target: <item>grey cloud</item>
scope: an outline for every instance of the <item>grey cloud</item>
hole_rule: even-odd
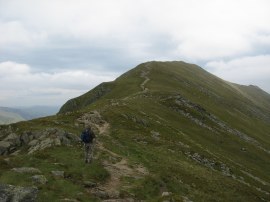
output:
[[[52,38],[46,46],[17,52],[9,51],[2,51],[0,57],[0,61],[6,61],[11,59],[19,63],[24,63],[28,64],[32,67],[45,71],[49,71],[62,68],[69,69],[77,68],[86,69],[109,70],[107,71],[124,72],[129,68],[147,60],[157,60],[163,58],[173,58],[172,54],[175,50],[177,46],[169,36],[156,33],[150,33],[148,42],[140,41],[136,43],[141,43],[145,46],[136,51],[134,47],[127,47],[131,44],[126,44],[124,41],[105,39],[90,40],[83,42],[81,40],[77,40],[73,38],[66,38],[64,39],[60,37]],[[139,51],[139,54],[132,53],[137,51]]]

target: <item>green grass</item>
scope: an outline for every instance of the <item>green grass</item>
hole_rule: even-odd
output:
[[[163,113],[167,110],[162,111],[160,107],[158,115],[165,118],[171,126],[169,127],[160,126],[151,120],[152,117],[148,117],[149,127],[145,127],[139,124],[132,123],[132,120],[127,120],[121,115],[122,113],[131,114],[136,114],[140,110],[135,107],[140,107],[141,103],[136,100],[132,105],[132,110],[126,106],[122,108],[111,108],[105,112],[105,117],[110,120],[113,128],[112,135],[114,144],[111,144],[112,140],[104,140],[107,144],[106,146],[115,152],[125,156],[135,162],[143,163],[150,171],[154,176],[134,182],[134,189],[131,191],[137,198],[151,200],[149,199],[158,200],[162,192],[156,186],[160,187],[158,182],[163,183],[167,190],[174,193],[176,198],[181,196],[190,195],[193,200],[203,199],[207,201],[222,198],[222,202],[233,198],[239,201],[250,201],[257,200],[264,195],[252,190],[248,187],[243,185],[230,178],[225,177],[215,170],[215,172],[192,161],[183,154],[187,149],[179,147],[176,141],[180,140],[187,143],[191,146],[191,151],[195,151],[208,157],[213,158],[204,148],[201,148],[188,140],[191,139],[195,142],[199,142],[203,145],[208,145],[207,149],[215,152],[218,157],[217,161],[231,164],[226,157],[228,156],[236,162],[246,163],[240,161],[243,159],[252,164],[246,164],[254,169],[253,163],[261,163],[267,159],[256,159],[256,162],[251,163],[254,159],[248,159],[243,156],[235,155],[235,150],[239,150],[239,144],[232,145],[230,144],[220,150],[220,145],[215,145],[211,144],[215,139],[207,139],[207,132],[198,127],[198,130],[194,125],[192,129],[185,124],[192,125],[185,119],[186,123],[178,117],[171,116],[171,114],[167,114],[167,118]],[[158,142],[154,141],[150,134],[153,129],[160,132],[161,138]],[[151,101],[149,104],[149,109],[146,101],[144,101],[144,107],[148,109],[144,111],[148,115],[157,111],[154,107],[150,107]],[[181,136],[168,128],[183,130],[188,136]],[[182,121],[183,125],[178,123],[174,120]],[[172,154],[168,149],[172,150],[176,153]],[[197,187],[191,187],[193,183]],[[197,135],[200,131],[201,137]],[[210,134],[210,137],[215,134]],[[147,142],[145,144],[140,142]]]
[[[43,175],[48,179],[48,183],[44,185],[39,185],[39,189],[38,201],[58,201],[65,198],[76,199],[80,201],[98,200],[93,196],[87,192],[83,185],[83,181],[90,181],[94,183],[104,183],[110,176],[108,172],[104,168],[99,160],[95,161],[91,164],[85,164],[84,162],[83,149],[78,145],[71,147],[60,147],[50,148],[32,155],[12,157],[9,163],[5,163],[3,167],[1,163],[1,170],[0,181],[4,183],[23,186],[37,186],[32,182],[31,177],[35,174],[21,174],[10,170],[11,167],[34,167],[40,169]],[[65,171],[65,178],[55,178],[51,172],[56,170]],[[1,162],[5,162],[3,159]]]

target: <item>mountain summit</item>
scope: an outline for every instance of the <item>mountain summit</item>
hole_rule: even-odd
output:
[[[1,172],[0,181],[7,184],[26,187],[32,185],[31,176],[23,176],[9,170],[15,167],[36,166],[49,182],[39,185],[39,192],[36,197],[41,201],[45,197],[52,200],[103,201],[230,201],[270,201],[270,163],[270,95],[255,86],[244,86],[225,81],[209,73],[196,65],[175,61],[173,62],[149,62],[141,64],[121,76],[114,81],[103,83],[85,94],[70,100],[62,106],[57,116],[48,117],[1,127],[0,146],[1,155],[9,155],[8,162],[5,156],[1,157]],[[95,145],[94,163],[89,166],[83,164],[82,150],[77,142],[81,129],[87,125],[91,125],[97,133],[97,141]],[[52,174],[56,169],[65,173],[60,179]],[[68,191],[63,190],[68,186]]]

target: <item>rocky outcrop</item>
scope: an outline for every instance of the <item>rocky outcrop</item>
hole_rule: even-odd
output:
[[[173,96],[161,97],[160,99],[161,103],[170,108],[176,112],[189,119],[196,124],[213,132],[217,134],[224,133],[228,133],[238,137],[239,138],[249,143],[254,145],[258,148],[268,153],[270,153],[270,151],[262,147],[258,141],[243,132],[240,131],[235,128],[232,127],[225,122],[223,121],[213,114],[209,112],[204,108],[200,105],[192,102],[186,98],[179,94]]]
[[[76,120],[76,124],[77,126],[82,125],[83,125],[83,127],[91,126],[92,127],[98,125],[103,125],[105,122],[102,118],[98,111],[91,111],[91,112],[83,114],[83,115]]]
[[[192,153],[188,151],[184,153],[189,157],[189,158],[206,167],[210,168],[210,169],[219,171],[224,175],[226,176],[235,178],[235,177],[232,173],[231,169],[225,164],[219,161],[212,159],[207,158],[204,156],[200,154],[195,152],[196,153]]]
[[[23,148],[23,150],[27,149],[28,155],[33,153],[53,146],[70,145],[76,142],[80,142],[80,138],[76,135],[69,133],[62,129],[56,128],[48,128],[43,130],[37,131],[26,131],[19,133],[17,128],[16,130],[11,127],[6,127],[0,126],[0,134],[2,138],[0,142],[0,155],[10,155],[8,154],[16,155],[20,152],[20,148]],[[92,111],[84,114],[76,120],[75,125],[78,127],[85,127],[89,126],[93,127],[94,131],[99,133],[106,123],[101,116],[98,111]]]
[[[128,120],[130,120],[137,124],[142,125],[144,127],[148,127],[150,126],[149,122],[145,119],[138,116],[139,115],[129,114],[121,114],[122,116],[123,117]]]
[[[55,128],[49,128],[42,131],[36,131],[34,132],[30,131],[26,131],[21,134],[11,133],[6,136],[1,142],[0,140],[0,155],[6,155],[11,154],[16,152],[17,153],[20,147],[25,145],[28,149],[28,154],[31,154],[37,151],[42,150],[46,148],[54,146],[67,145],[80,141],[79,137],[70,133],[67,132],[61,129]]]
[[[0,184],[0,201],[3,202],[35,202],[37,198],[38,190],[37,188],[31,187],[24,187],[9,185],[4,184]]]

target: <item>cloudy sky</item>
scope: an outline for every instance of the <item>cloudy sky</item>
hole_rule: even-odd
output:
[[[246,85],[253,84],[258,86],[270,93],[270,0],[264,0],[143,0],[0,0],[0,106],[45,105],[61,105],[70,98],[80,95],[102,82],[113,80],[118,76],[142,62],[153,60],[180,60],[197,64],[214,74],[226,80]]]

